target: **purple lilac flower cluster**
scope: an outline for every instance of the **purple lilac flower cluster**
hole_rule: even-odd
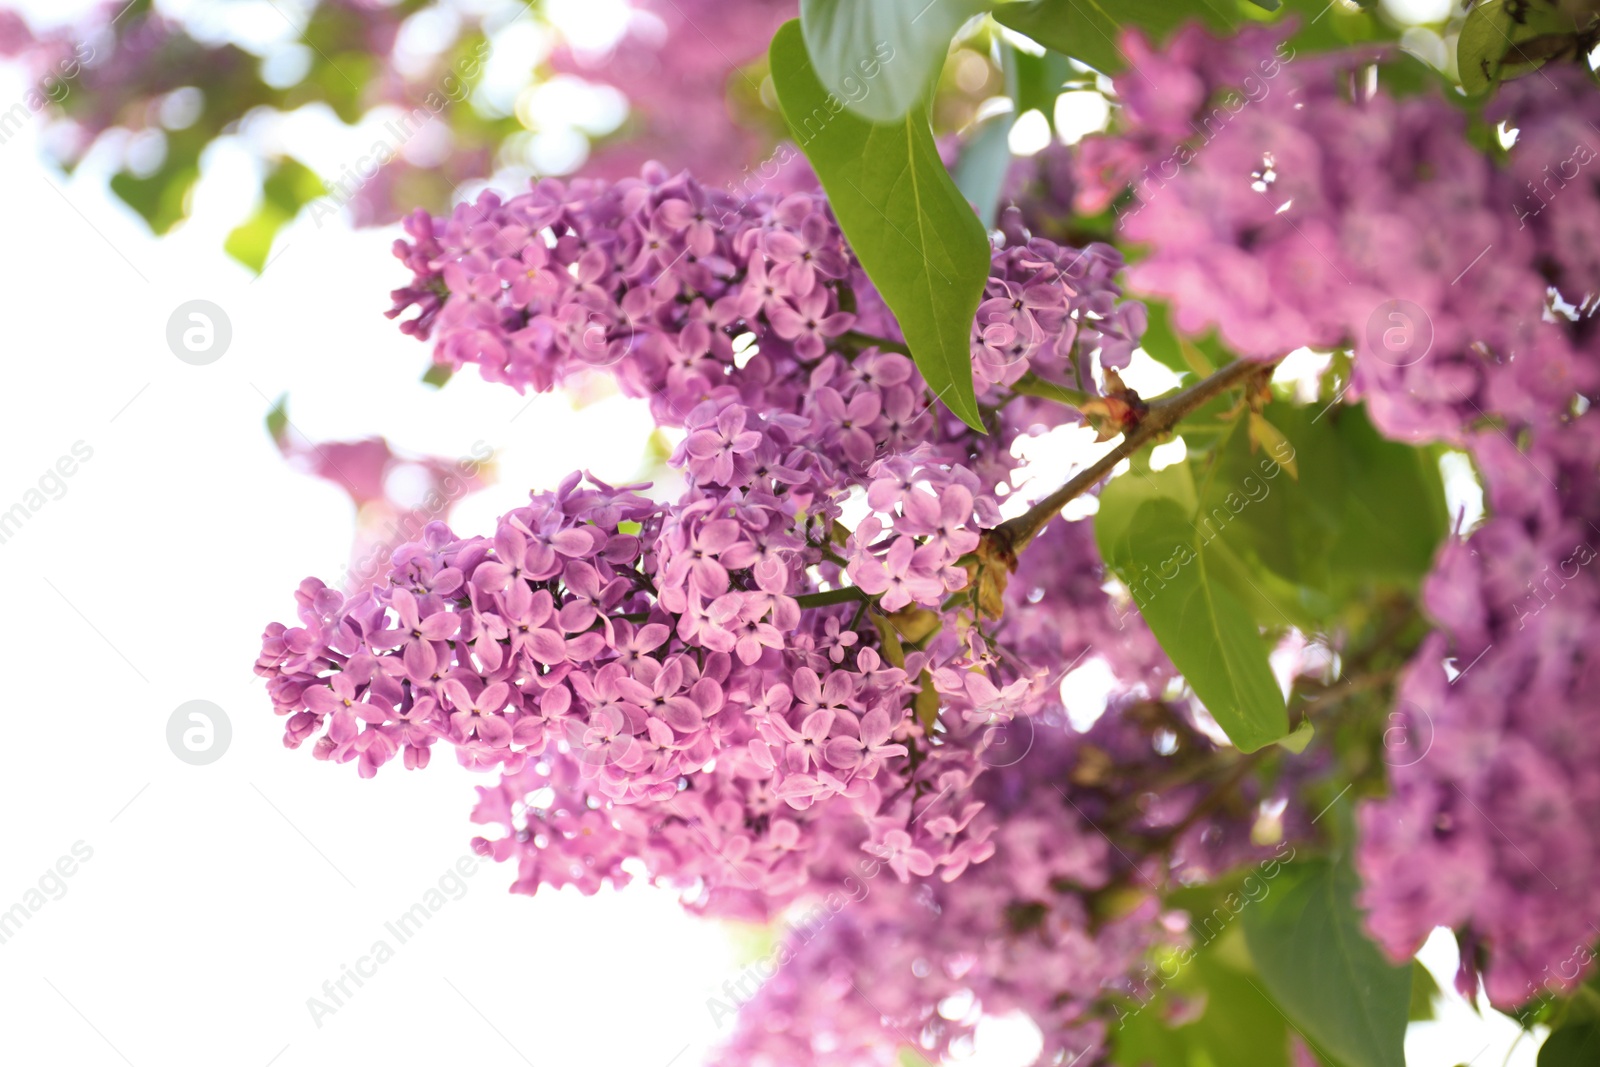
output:
[[[1151,248],[1129,275],[1133,287],[1171,299],[1177,324],[1191,332],[1214,326],[1242,354],[1269,357],[1303,346],[1355,350],[1350,400],[1363,399],[1382,431],[1402,440],[1442,439],[1469,450],[1485,485],[1489,520],[1443,550],[1425,590],[1424,605],[1438,626],[1402,676],[1390,733],[1392,797],[1362,807],[1360,863],[1371,932],[1397,959],[1409,956],[1437,924],[1455,928],[1463,945],[1462,988],[1474,992],[1481,974],[1493,1002],[1511,1006],[1582,977],[1552,969],[1594,940],[1600,917],[1600,717],[1595,697],[1600,667],[1587,642],[1600,606],[1594,547],[1600,537],[1600,431],[1589,408],[1600,388],[1600,338],[1593,319],[1600,277],[1592,236],[1600,216],[1600,173],[1588,165],[1600,147],[1600,99],[1587,72],[1555,68],[1505,87],[1487,115],[1513,144],[1503,166],[1473,144],[1463,112],[1432,94],[1396,100],[1363,75],[1375,57],[1353,53],[1291,61],[1273,33],[1258,30],[1221,43],[1192,28],[1158,55],[1131,37],[1138,70],[1117,79],[1123,129],[1084,147],[1079,206],[1101,209],[1133,184],[1133,199],[1119,210],[1122,234]]]
[[[1298,347],[1353,348],[1357,357],[1349,400],[1364,400],[1383,432],[1402,440],[1461,440],[1463,425],[1492,411],[1524,423],[1568,406],[1574,393],[1595,388],[1595,368],[1582,365],[1580,330],[1544,321],[1552,307],[1540,242],[1515,211],[1519,183],[1469,140],[1466,115],[1435,95],[1396,98],[1353,76],[1378,58],[1372,53],[1334,53],[1294,60],[1280,43],[1283,31],[1259,28],[1223,43],[1192,27],[1157,56],[1132,35],[1128,47],[1148,61],[1116,80],[1128,133],[1087,143],[1079,206],[1100,208],[1132,185],[1133,201],[1119,210],[1121,234],[1152,250],[1128,272],[1131,287],[1171,299],[1177,326],[1193,334],[1214,326],[1230,348],[1247,357],[1275,358]],[[1511,155],[1536,171],[1551,147],[1526,146]],[[1561,109],[1570,90],[1541,104]],[[1547,85],[1531,92],[1554,97]]]
[[[1214,877],[1219,871],[1269,853],[1236,831],[1249,822],[1197,810],[1207,786],[1163,787],[1159,805],[1143,809],[1131,803],[1215,748],[1189,726],[1185,708],[1126,698],[1082,734],[1061,721],[1058,708],[1034,719],[1027,756],[988,770],[973,786],[995,854],[954,882],[902,883],[865,866],[837,887],[836,902],[799,911],[800,943],[771,962],[758,990],[742,990],[749,1003],[720,1062],[747,1067],[802,1063],[834,1067],[897,1064],[895,1049],[918,1034],[919,1052],[937,1063],[970,1054],[975,1025],[982,1017],[1021,1011],[1038,1024],[1044,1039],[1037,1063],[1104,1063],[1118,1018],[1149,1000],[1156,979],[1146,964],[1160,948],[1176,949],[1187,938],[1187,917],[1165,911],[1159,887]],[[1224,850],[1200,842],[1221,836],[1233,838]]]
[[[1038,565],[1004,589],[1000,619],[981,609],[972,575],[1001,496],[1016,494],[1017,439],[1078,419],[1076,412],[1008,389],[1025,373],[1065,382],[1126,361],[1144,319],[1112,283],[1121,259],[1105,245],[1077,251],[1034,239],[996,249],[987,296],[973,329],[974,370],[991,432],[977,435],[932,402],[890,317],[818,194],[734,198],[650,166],[639,179],[542,183],[507,201],[487,193],[444,218],[413,215],[395,252],[416,274],[394,297],[404,331],[433,341],[436,359],[524,390],[603,369],[683,435],[671,459],[686,487],[669,502],[576,476],[502,518],[493,537],[458,537],[440,522],[396,554],[389,581],[347,600],[312,579],[301,586],[299,626],[268,628],[259,667],[287,724],[286,742],[372,774],[397,754],[417,768],[441,740],[469,767],[499,770],[472,816],[487,828],[476,849],[518,867],[517,891],[574,884],[587,893],[643,874],[709,914],[764,919],[884,870],[881,922],[897,907],[907,949],[919,937],[945,955],[1004,920],[987,912],[1004,882],[1027,887],[1060,870],[1048,927],[1060,944],[1102,944],[1101,961],[1061,980],[1059,1004],[1006,992],[1010,964],[990,955],[966,983],[1003,1003],[1039,1009],[1041,1026],[1073,1029],[1102,995],[1099,976],[1124,972],[1165,929],[1149,900],[1110,925],[1090,921],[1088,898],[1125,874],[1079,815],[1042,797],[1026,828],[987,809],[1021,804],[1016,775],[1049,776],[1057,764],[1028,754],[1067,745],[1058,686],[1062,670],[1098,650],[1125,694],[1108,719],[1160,693],[1173,670],[1138,619],[1118,617],[1087,523],[1052,522],[1039,536]],[[1198,787],[1117,817],[1196,865],[1249,853],[1250,808],[1185,821]],[[942,993],[915,967],[883,975],[881,989],[930,1018]],[[932,891],[967,919],[938,935],[891,902]],[[1172,753],[1142,735],[1119,755],[1083,748],[1097,769]],[[1005,842],[1015,860],[983,878],[970,905],[954,896]],[[858,1038],[887,1053],[903,1040],[865,1014]],[[1102,798],[1078,796],[1098,820]],[[1095,638],[1121,629],[1112,648]]]
[[[392,317],[418,310],[400,329],[435,341],[435,359],[454,368],[475,363],[486,380],[547,391],[571,372],[610,367],[630,393],[649,397],[662,425],[683,425],[688,413],[736,378],[745,404],[760,390],[766,404],[786,410],[810,393],[828,428],[827,445],[840,445],[851,462],[928,437],[936,422],[908,363],[883,348],[857,356],[862,334],[903,346],[897,326],[846,247],[824,199],[815,193],[737,197],[651,165],[641,177],[614,182],[545,180],[508,202],[489,192],[442,220],[414,212],[395,251],[417,277],[396,293]],[[1123,264],[1117,251],[1099,243],[1080,250],[1034,239],[999,249],[971,337],[980,396],[999,399],[1027,371],[1057,381],[1089,379],[1090,365],[1124,366],[1144,327],[1143,306],[1121,299],[1111,279]],[[804,372],[785,375],[790,359]]]

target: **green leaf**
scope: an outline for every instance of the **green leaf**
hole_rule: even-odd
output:
[[[985,0],[800,0],[800,26],[819,82],[854,112],[875,123],[897,122],[916,107],[942,68],[953,34],[966,20],[987,8]]]
[[[1413,959],[1411,992],[1407,1018],[1411,1021],[1432,1021],[1435,1017],[1434,1000],[1440,993],[1439,987],[1431,972],[1418,961]]]
[[[1485,92],[1502,79],[1528,73],[1552,59],[1572,54],[1581,47],[1583,34],[1594,26],[1595,13],[1584,5],[1575,5],[1569,13],[1565,6],[1545,0],[1521,0],[1509,4],[1505,0],[1480,0],[1470,11],[1457,39],[1457,67],[1462,86],[1470,95]]]
[[[1116,478],[1102,493],[1100,515],[1109,519],[1095,531],[1103,557],[1129,589],[1151,631],[1214,718],[1241,751],[1250,752],[1283,737],[1289,731],[1284,697],[1269,667],[1268,650],[1248,609],[1215,572],[1219,563],[1213,550],[1204,543],[1179,501],[1166,497],[1139,500],[1134,508],[1125,488],[1140,478]]]
[[[1337,577],[1357,575],[1367,580],[1395,582],[1414,589],[1431,568],[1435,552],[1449,531],[1449,517],[1436,449],[1414,447],[1382,438],[1362,408],[1342,407],[1330,412],[1323,421],[1329,422],[1328,434],[1337,440],[1345,487],[1340,533],[1331,550],[1330,565]],[[1299,425],[1309,428],[1310,408],[1301,408]]]
[[[1260,989],[1260,982],[1248,968],[1249,956],[1240,949],[1238,931],[1232,928],[1214,942],[1197,949],[1184,949],[1153,967],[1153,982],[1167,986],[1161,992],[1130,1004],[1109,1027],[1115,1063],[1127,1067],[1229,1067],[1246,1061],[1253,1067],[1290,1067],[1289,1031],[1282,1016]],[[1202,1014],[1177,1026],[1168,1026],[1169,1006],[1179,1007],[1179,1016],[1187,1019],[1198,1004]],[[1168,989],[1185,1001],[1169,1005]],[[1248,1049],[1248,1061],[1240,1058]]]
[[[279,209],[269,204],[262,204],[252,216],[231,231],[224,240],[224,252],[259,275],[264,270],[276,233],[290,220]]]
[[[156,235],[164,235],[186,216],[188,193],[200,176],[198,165],[185,165],[171,167],[164,166],[154,174],[142,178],[126,171],[113,174],[109,183],[112,191],[142,217]]]
[[[1124,537],[1140,502],[1165,495],[1178,504],[1190,525],[1196,549],[1205,548],[1208,576],[1228,590],[1259,626],[1275,632],[1292,625],[1306,631],[1336,628],[1346,622],[1351,605],[1371,603],[1375,589],[1416,591],[1449,527],[1436,451],[1381,439],[1360,407],[1299,407],[1283,401],[1266,406],[1261,419],[1225,415],[1231,401],[1224,397],[1191,418],[1215,424],[1197,430],[1187,422],[1181,428],[1190,453],[1187,461],[1150,473],[1145,453],[1135,457],[1131,473],[1114,479],[1102,494],[1096,533],[1105,546]],[[1048,384],[1023,379],[1016,389],[1049,396]],[[1298,480],[1288,475],[1290,462],[1301,472]]]
[[[282,446],[286,439],[289,422],[287,415],[287,393],[283,393],[265,416],[266,429],[275,442]]]
[[[324,48],[316,50],[307,80],[319,89],[322,97],[340,119],[347,124],[353,125],[360,121],[365,111],[367,86],[378,72],[378,62],[373,56],[360,52],[346,51],[333,55]]]
[[[1204,464],[1197,523],[1207,538],[1216,538],[1243,561],[1264,567],[1274,577],[1253,579],[1268,593],[1274,579],[1298,590],[1293,610],[1319,616],[1369,594],[1374,585],[1416,590],[1449,526],[1435,450],[1382,439],[1360,406],[1298,406],[1280,401],[1265,407],[1263,423],[1274,433],[1254,432],[1264,447],[1252,453],[1245,433],[1225,436]],[[1298,479],[1286,477],[1291,461],[1299,471]],[[1313,626],[1327,622],[1325,617],[1312,617]]]
[[[262,182],[262,200],[254,214],[228,234],[223,249],[232,257],[259,274],[265,267],[275,238],[279,231],[293,219],[303,205],[324,194],[325,186],[311,170],[292,158],[286,158],[273,165]]]
[[[1167,303],[1153,300],[1145,300],[1148,318],[1146,329],[1139,346],[1150,356],[1180,375],[1190,373],[1203,377],[1211,373],[1227,359],[1215,363],[1188,338],[1175,331],[1170,322],[1171,316]]]
[[[892,125],[873,125],[852,114],[826,92],[812,68],[798,22],[792,20],[777,31],[771,46],[772,75],[785,120],[815,169],[844,232],[861,263],[897,319],[919,371],[935,394],[970,427],[983,431],[973,385],[969,338],[990,266],[990,246],[984,227],[955,185],[938,154],[927,118],[919,107]]]
[[[1244,913],[1243,925],[1249,948],[1266,988],[1323,1060],[1334,1060],[1344,1067],[1404,1067],[1403,1045],[1413,980],[1409,966],[1393,966],[1366,937],[1353,902],[1360,883],[1348,863],[1320,860],[1291,865],[1274,884],[1272,893]]]
[[[309,168],[291,157],[285,157],[274,164],[268,172],[262,183],[263,198],[265,202],[271,204],[292,215],[309,202],[326,194],[327,190],[321,179]]]
[[[994,19],[1048,47],[1085,63],[1105,73],[1115,73],[1127,66],[1127,60],[1116,41],[1126,27],[1139,27],[1158,41],[1186,20],[1198,17],[1222,28],[1238,21],[1231,4],[1217,4],[1198,0],[1038,0],[1024,3],[1003,4],[993,11]]]
[[[1465,90],[1471,95],[1487,91],[1498,78],[1500,61],[1510,43],[1511,18],[1503,4],[1497,0],[1486,0],[1472,7],[1459,33],[1457,47],[1458,75]]]
[[[1094,520],[1097,541],[1104,557],[1107,545],[1116,544],[1128,536],[1136,513],[1142,504],[1149,500],[1170,499],[1188,514],[1193,514],[1198,503],[1191,464],[1175,464],[1156,471],[1148,470],[1148,452],[1133,458],[1134,471],[1110,481],[1100,495],[1100,508]]]
[[[420,379],[423,383],[441,390],[453,376],[454,370],[449,364],[439,363],[433,363]]]
[[[1016,116],[1009,111],[989,117],[968,134],[954,173],[954,181],[966,199],[977,206],[982,224],[987,228],[993,225],[996,216],[1005,176],[1012,158],[1009,146],[1009,134]]]
[[[1282,469],[1294,479],[1298,480],[1298,470],[1294,457],[1294,450],[1288,443],[1286,437],[1264,415],[1251,411],[1249,418],[1249,428],[1248,435],[1252,453],[1262,448],[1281,465]]]
[[[1050,125],[1051,132],[1055,133],[1054,116],[1056,100],[1064,90],[1064,83],[1073,74],[1068,59],[1058,52],[1050,50],[1035,55],[1002,42],[1008,92],[1016,103],[1016,115],[1021,116],[1032,110],[1039,110]]]
[[[1590,1022],[1553,1031],[1540,1048],[1537,1060],[1537,1067],[1591,1067],[1600,1061],[1600,1024]]]
[[[1289,751],[1297,755],[1303,753],[1313,738],[1315,732],[1313,724],[1308,719],[1301,722],[1297,728],[1283,738],[1279,739],[1277,743]]]

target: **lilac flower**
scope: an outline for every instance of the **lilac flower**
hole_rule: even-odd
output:
[[[397,588],[391,591],[390,604],[399,618],[399,626],[374,634],[372,639],[373,647],[381,649],[402,646],[407,667],[415,674],[425,674],[431,672],[437,659],[433,643],[445,640],[454,635],[460,627],[460,617],[448,612],[438,611],[430,613],[424,618],[421,614],[422,609],[415,597],[407,589]]]
[[[797,354],[804,360],[814,360],[823,354],[828,341],[848,331],[856,321],[853,314],[829,310],[832,302],[827,288],[816,288],[805,294],[797,294],[788,302],[769,309],[768,314],[773,329],[779,337],[794,342]]]
[[[717,414],[714,429],[697,429],[686,438],[683,447],[691,462],[691,469],[697,477],[714,484],[733,485],[735,457],[749,453],[761,442],[761,433],[745,430],[747,410],[740,405],[730,405]]]
[[[446,702],[455,709],[450,716],[451,725],[458,736],[464,739],[476,738],[494,747],[503,747],[511,742],[512,730],[505,718],[497,713],[504,707],[510,695],[510,688],[504,682],[495,682],[486,687],[474,697],[462,682],[452,678],[444,682],[442,687]]]
[[[925,546],[919,547],[910,536],[900,536],[895,539],[881,562],[875,555],[861,555],[852,560],[849,572],[856,584],[867,593],[881,596],[880,603],[885,611],[896,611],[913,602],[931,606],[938,604],[946,591],[944,583],[928,574],[925,568],[930,556],[938,551]]]

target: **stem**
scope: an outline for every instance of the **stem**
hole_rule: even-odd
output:
[[[834,339],[834,347],[846,350],[853,356],[870,347],[875,347],[883,351],[895,352],[909,357],[911,353],[906,344],[885,338],[852,330]]]
[[[842,557],[825,546],[813,546],[819,548],[822,558],[830,562],[842,569],[848,567],[848,562]]]
[[[1145,414],[1108,453],[1021,515],[1006,521],[992,532],[1000,548],[1014,556],[1024,550],[1031,541],[1070,500],[1094,487],[1119,463],[1133,454],[1151,440],[1168,432],[1182,419],[1222,392],[1241,384],[1253,376],[1271,370],[1277,362],[1238,360],[1223,367],[1210,376],[1179,392],[1151,401]]]
[[[1303,719],[1308,719],[1332,707],[1365,690],[1381,687],[1393,681],[1404,668],[1396,666],[1372,672],[1351,676],[1306,701],[1298,710]]]
[[[1067,387],[1040,377],[1030,370],[1021,378],[1010,386],[1012,393],[1052,400],[1071,407],[1081,408],[1093,397],[1084,391]]]
[[[834,605],[856,601],[871,601],[871,597],[856,586],[851,586],[802,595],[795,598],[801,609]]]

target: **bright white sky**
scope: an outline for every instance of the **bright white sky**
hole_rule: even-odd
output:
[[[0,551],[13,606],[1,624],[20,735],[0,752],[0,806],[11,813],[0,853],[0,911],[12,906],[80,840],[93,855],[0,951],[0,999],[9,1007],[1,1045],[12,1062],[310,1067],[360,1062],[682,1067],[701,1062],[714,1035],[705,1000],[740,969],[735,935],[682,914],[667,894],[640,888],[587,900],[572,893],[526,898],[505,893],[513,873],[488,865],[335,1014],[315,1026],[306,1005],[467,852],[475,779],[443,754],[426,774],[389,766],[372,782],[280,747],[281,726],[250,668],[267,620],[292,621],[292,589],[307,574],[334,576],[346,559],[354,516],[341,490],[286,467],[261,425],[272,399],[288,391],[294,425],[316,441],[384,434],[400,449],[464,457],[480,439],[496,449],[500,483],[457,509],[455,527],[473,531],[581,463],[608,481],[637,475],[650,424],[640,404],[613,397],[579,410],[563,395],[524,399],[466,373],[440,394],[417,383],[428,354],[380,315],[403,273],[387,251],[394,234],[300,223],[281,236],[274,262],[259,280],[221,254],[222,236],[251,209],[252,165],[237,145],[211,153],[190,222],[160,242],[104,190],[108,155],[96,156],[70,181],[40,164],[35,125],[0,147],[0,201],[8,205],[10,377],[0,399],[0,512],[12,506],[81,440],[94,454]],[[1412,1067],[1500,1064],[1514,1028],[1481,1022],[1456,1000],[1442,1023],[1415,1027],[1408,1043]],[[167,750],[165,725],[176,706],[198,698],[217,703],[232,721],[232,746],[216,764],[189,767]],[[170,312],[192,298],[220,304],[233,324],[231,349],[208,367],[179,362],[164,341]],[[1027,1029],[997,1025],[982,1035],[974,1065],[1000,1067],[1028,1059]],[[331,167],[368,140],[306,120],[291,135]],[[20,6],[58,18],[84,4],[39,0]],[[0,106],[21,98],[21,77],[0,72]],[[1429,958],[1448,985],[1448,945]],[[1524,1042],[1509,1062],[1532,1064],[1532,1042]]]

